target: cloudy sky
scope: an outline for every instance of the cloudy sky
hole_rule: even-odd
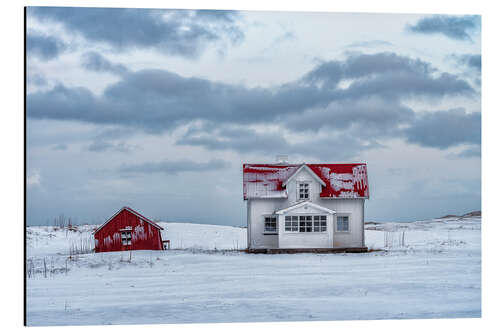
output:
[[[65,214],[80,222],[101,223],[125,204],[154,219],[234,225],[246,225],[245,203],[242,198],[242,162],[274,162],[277,154],[287,154],[290,162],[367,162],[371,197],[366,206],[366,220],[413,220],[481,209],[481,19],[477,16],[215,11],[30,7],[27,11],[27,108],[27,224],[50,224],[56,215]]]

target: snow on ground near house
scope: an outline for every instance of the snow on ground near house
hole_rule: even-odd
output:
[[[247,245],[247,239],[246,228],[215,225],[181,223],[173,223],[159,222],[158,224],[163,227],[162,236],[162,240],[170,240],[171,244],[171,249],[228,249],[232,250],[241,249],[245,249]]]
[[[162,223],[174,249],[183,247],[189,250],[153,251],[133,251],[131,261],[129,252],[91,253],[68,257],[70,245],[89,237],[93,226],[82,226],[79,232],[52,231],[52,227],[28,227],[27,239],[28,276],[27,281],[27,323],[32,326],[53,325],[173,323],[328,320],[481,317],[481,218],[451,218],[409,223],[383,223],[366,225],[366,244],[371,248],[385,250],[361,254],[285,254],[275,255],[251,254],[235,251],[209,251],[214,248],[231,250],[246,243],[246,232],[245,228],[175,223]]]

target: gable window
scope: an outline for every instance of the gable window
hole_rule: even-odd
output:
[[[341,232],[349,232],[349,217],[347,216],[337,216],[337,218],[336,231]]]
[[[132,233],[131,229],[124,229],[122,230],[121,231],[121,237],[122,245],[124,246],[131,245],[132,239]]]
[[[277,217],[275,216],[266,216],[264,219],[264,224],[265,222],[264,228],[264,232],[267,233],[276,233],[277,231]]]
[[[326,215],[319,216],[305,215],[300,216],[285,216],[285,232],[297,232],[301,233],[320,232],[327,232]]]
[[[298,196],[299,200],[306,200],[310,198],[310,184],[306,182],[299,182],[298,185]]]

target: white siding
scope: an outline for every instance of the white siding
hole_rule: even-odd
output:
[[[337,215],[349,215],[350,231],[347,233],[334,231],[333,236],[333,247],[341,248],[348,247],[360,247],[364,246],[364,199],[321,199],[317,203],[324,207],[328,208],[337,212]],[[336,222],[336,216],[334,216],[334,225]]]
[[[253,249],[270,248],[278,248],[278,235],[264,234],[264,215],[271,214],[280,209],[286,206],[286,199],[249,199],[247,202],[247,215],[249,240],[248,247]]]

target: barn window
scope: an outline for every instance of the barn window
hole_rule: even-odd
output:
[[[337,216],[337,218],[336,231],[341,232],[349,232],[349,217],[347,216]]]
[[[129,229],[123,229],[125,230],[121,230],[121,236],[122,244],[123,246],[130,245],[131,245],[132,241],[132,231]]]
[[[267,233],[276,233],[277,231],[277,217],[275,216],[265,216],[264,219],[264,224],[265,222],[264,228],[264,232]]]
[[[310,187],[308,182],[299,182],[298,185],[298,196],[299,200],[306,200],[310,198]]]
[[[308,215],[303,215],[301,216],[285,216],[285,232],[298,232],[302,233],[317,232],[327,232],[326,215],[320,215],[316,216]]]

